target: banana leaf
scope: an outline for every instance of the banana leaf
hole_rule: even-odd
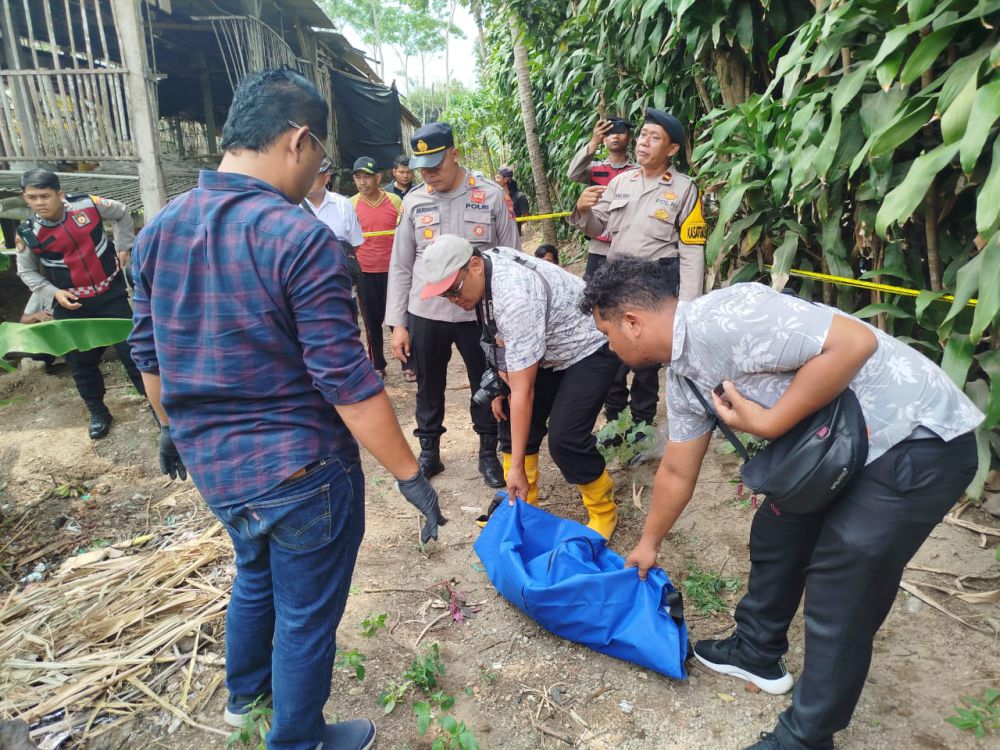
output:
[[[131,319],[109,318],[89,318],[53,321],[35,324],[0,323],[0,368],[13,369],[2,359],[10,352],[29,354],[47,354],[60,357],[73,350],[84,351],[117,343],[126,339],[132,330]]]

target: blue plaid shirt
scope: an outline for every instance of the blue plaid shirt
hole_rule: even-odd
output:
[[[301,467],[321,458],[335,457],[347,463],[360,461],[357,443],[331,405],[358,403],[384,390],[362,347],[344,252],[330,229],[267,183],[241,174],[201,171],[198,187],[170,202],[140,233],[133,249],[135,288],[134,329],[130,339],[137,368],[162,377],[161,403],[169,417],[176,446],[198,489],[211,506],[224,506],[246,501],[272,489]]]

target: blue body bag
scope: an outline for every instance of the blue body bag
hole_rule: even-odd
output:
[[[688,643],[680,596],[662,569],[651,568],[646,581],[640,580],[635,569],[624,569],[624,559],[607,547],[602,535],[572,520],[560,518],[519,500],[511,507],[504,496],[474,546],[492,583],[501,595],[551,633],[603,653],[645,667],[674,679],[684,679]]]

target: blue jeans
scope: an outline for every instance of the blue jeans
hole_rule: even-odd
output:
[[[322,741],[324,704],[329,696],[335,651],[335,633],[346,604],[351,577],[364,530],[364,479],[360,464],[346,465],[331,457],[301,476],[249,501],[212,509],[228,530],[234,544],[237,570],[226,618],[226,672],[231,707],[241,707],[261,694],[273,694],[272,728],[267,737],[268,750],[314,750]]]

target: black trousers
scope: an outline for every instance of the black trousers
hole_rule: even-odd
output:
[[[659,381],[661,366],[632,370],[623,364],[608,394],[605,406],[605,413],[608,420],[614,420],[630,404],[633,421],[654,424],[659,398]],[[669,286],[672,294],[677,295],[679,290],[679,257],[661,259],[657,261],[662,276]],[[631,387],[626,383],[629,371],[633,372]]]
[[[592,432],[609,387],[621,364],[606,343],[601,349],[561,372],[539,367],[537,371],[526,455],[538,453],[542,441],[548,433],[549,453],[566,480],[573,484],[586,484],[598,478],[605,469],[605,462],[596,447],[596,440]],[[499,445],[503,453],[511,453],[510,419],[499,422]]]
[[[479,324],[472,321],[455,323],[432,320],[413,315],[410,320],[411,355],[416,364],[417,374],[416,417],[417,426],[413,433],[419,438],[439,436],[444,433],[445,397],[448,365],[452,354],[452,346],[456,346],[465,365],[470,385],[470,414],[476,434],[496,436],[497,424],[489,404],[480,407],[471,397],[478,389],[486,364],[485,355],[479,343],[481,334]]]
[[[368,356],[376,370],[384,371],[387,365],[384,353],[383,323],[385,315],[388,273],[374,273],[360,272],[357,287],[360,313],[364,322],[366,333]]]
[[[587,255],[585,269],[583,277],[585,281],[590,279],[597,270],[606,263],[608,257],[589,252]]]
[[[870,667],[873,638],[892,607],[905,566],[972,479],[977,463],[975,438],[969,433],[946,443],[938,438],[905,440],[867,466],[847,491],[822,513],[777,515],[766,501],[755,514],[750,535],[751,570],[746,593],[735,612],[738,633],[748,658],[764,663],[782,657],[788,649],[787,630],[805,591],[805,637],[804,668],[796,683],[792,705],[781,714],[775,733],[787,750],[813,750],[833,748],[833,734],[849,724]]]
[[[77,390],[92,414],[106,414],[108,410],[104,404],[105,384],[99,365],[106,347],[99,347],[86,351],[74,351],[67,353],[65,358],[70,366]],[[57,303],[53,304],[53,317],[57,320],[88,318],[132,318],[132,309],[128,300],[124,279],[119,275],[107,292],[92,298],[83,298],[79,300],[81,307],[74,310],[66,309]],[[130,346],[126,340],[114,345],[119,358],[135,388],[145,396],[145,390],[141,376],[132,359]]]

